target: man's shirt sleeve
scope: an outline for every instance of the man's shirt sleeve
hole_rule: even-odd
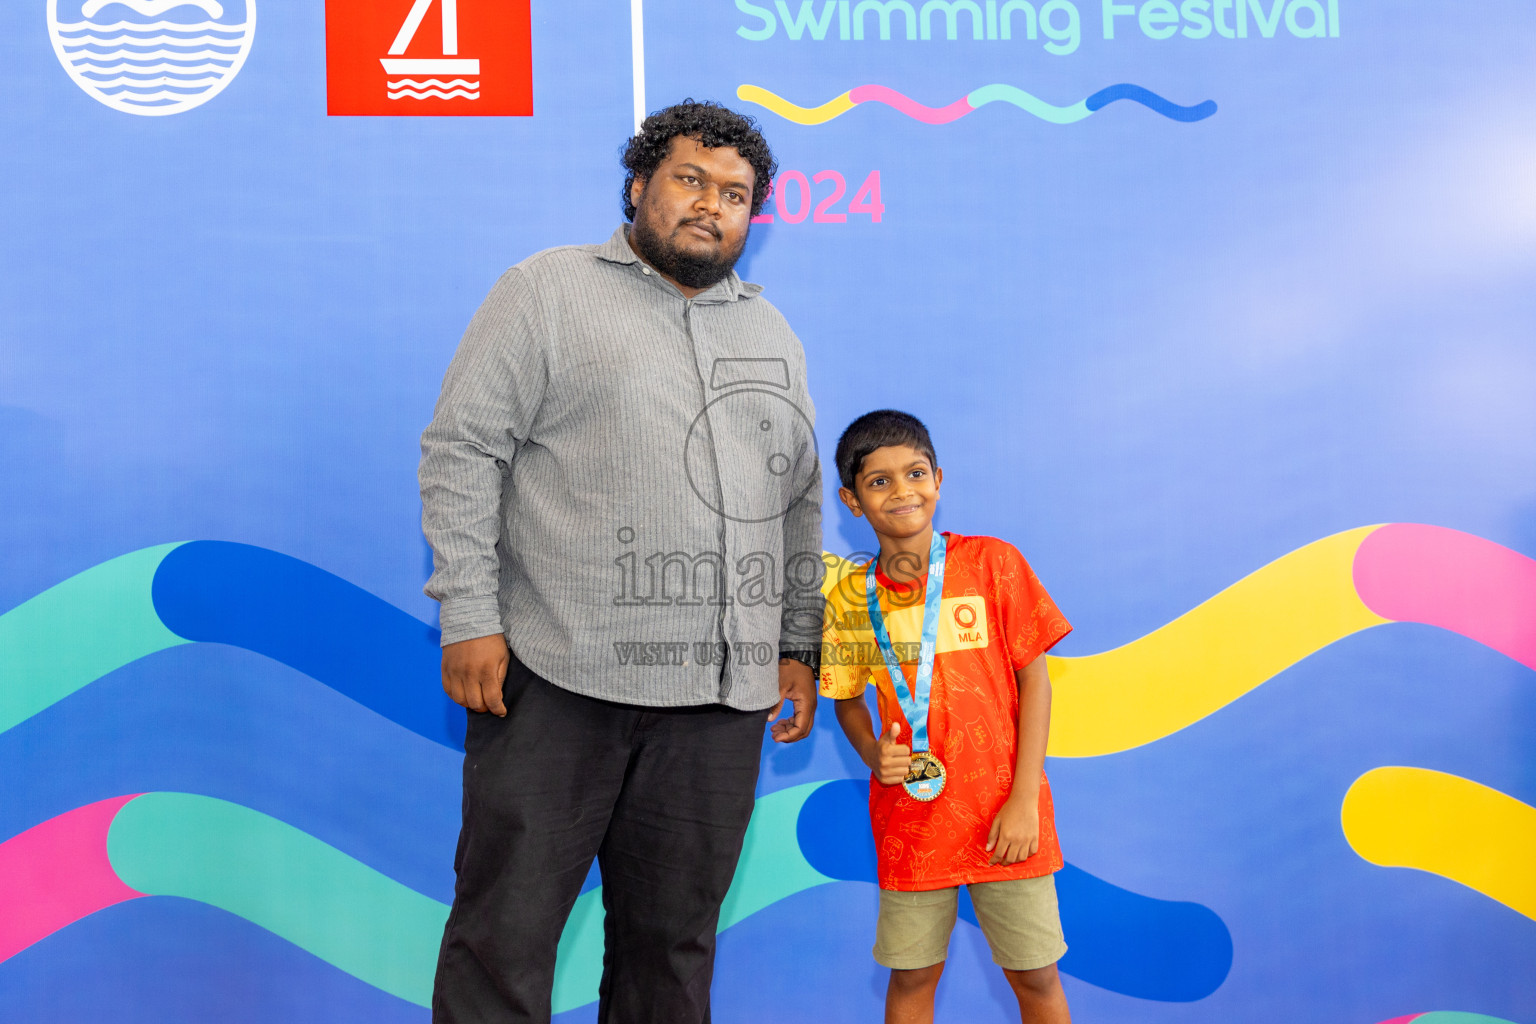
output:
[[[821,645],[821,628],[825,603],[821,589],[825,568],[822,552],[822,473],[813,437],[808,438],[808,456],[813,462],[813,470],[804,494],[783,515],[783,548],[785,583],[779,642],[780,651],[815,649]],[[815,412],[808,390],[803,349],[791,331],[791,339],[799,358],[794,378],[794,399],[810,424],[814,424]]]
[[[448,368],[432,422],[422,435],[419,474],[423,512],[423,531],[433,551],[434,570],[424,591],[439,602],[443,645],[504,632],[497,600],[499,568],[496,547],[502,526],[502,487],[519,445],[528,440],[549,379],[549,347],[542,328],[536,296],[524,272],[514,267],[502,276],[473,317]]]

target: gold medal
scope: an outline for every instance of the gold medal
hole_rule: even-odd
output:
[[[935,799],[944,791],[946,780],[946,771],[942,762],[929,751],[914,751],[903,785],[908,794],[918,801],[927,802]]]

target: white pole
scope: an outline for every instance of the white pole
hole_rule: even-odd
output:
[[[634,129],[637,134],[646,115],[644,46],[643,29],[643,0],[631,0],[632,57],[633,77]]]

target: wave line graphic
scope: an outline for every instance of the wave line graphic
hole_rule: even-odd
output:
[[[1452,774],[1415,767],[1384,766],[1361,775],[1349,788],[1341,808],[1341,824],[1350,847],[1363,859],[1378,866],[1416,869],[1450,879],[1536,921],[1536,808],[1498,790]]]
[[[141,78],[122,76],[100,80],[92,79],[93,83],[101,87],[103,92],[112,93],[116,87],[127,86],[130,90],[155,86],[177,86],[193,89],[205,88],[208,80],[216,78],[216,75],[191,76],[186,78],[161,75],[157,77]]]
[[[1212,99],[1189,107],[1177,104],[1142,86],[1124,82],[1100,90],[1071,106],[1056,106],[1012,85],[994,84],[981,87],[943,107],[928,107],[887,86],[872,84],[858,86],[816,107],[801,107],[760,86],[743,84],[737,88],[737,98],[759,105],[794,123],[812,125],[825,123],[866,102],[880,102],[924,124],[947,124],[993,102],[1009,103],[1047,123],[1068,124],[1080,121],[1112,103],[1122,100],[1138,103],[1171,120],[1188,123],[1206,119],[1216,113],[1217,105]]]
[[[241,44],[239,40],[227,40],[207,34],[182,38],[162,34],[148,37],[130,37],[120,36],[104,38],[89,37],[63,43],[66,53],[95,52],[91,47],[114,48],[120,49],[143,46],[204,47],[217,47],[237,52]],[[127,52],[139,52],[130,48]]]
[[[448,100],[456,98],[463,98],[469,100],[474,100],[480,97],[478,90],[473,92],[462,89],[456,89],[445,92],[437,89],[431,89],[420,91],[405,89],[388,91],[387,95],[390,100],[409,99],[422,100],[433,98]]]
[[[221,642],[259,653],[297,669],[407,729],[452,749],[463,750],[464,715],[436,686],[439,670],[438,631],[377,597],[315,566],[262,548],[224,542],[201,541],[148,548],[113,559],[74,576],[0,616],[0,733],[116,669],[158,651],[189,642]]]
[[[60,35],[68,35],[79,32],[120,32],[125,33],[148,32],[220,32],[238,35],[244,35],[249,23],[225,23],[210,21],[196,23],[163,21],[147,22],[135,22],[121,21],[107,24],[90,21],[71,22],[59,22],[56,29]]]
[[[1138,998],[1168,1002],[1191,1002],[1207,997],[1223,984],[1232,965],[1233,945],[1230,931],[1217,913],[1198,903],[1157,899],[1125,890],[1068,863],[1055,877],[1069,951],[1059,965],[1063,971],[1102,988]],[[807,795],[802,811],[791,825],[798,840],[797,859],[781,852],[779,862],[798,869],[798,860],[828,878],[877,884],[876,863],[868,814],[868,780],[840,780],[819,785]],[[977,925],[973,907],[965,912],[965,920]]]
[[[147,65],[121,65],[92,68],[81,72],[83,78],[95,88],[105,80],[97,76],[132,76],[136,74],[151,77],[162,75],[175,75],[186,76],[180,80],[189,81],[215,82],[223,78],[230,69],[214,64],[190,65],[162,63]]]
[[[96,911],[133,899],[165,895],[195,900],[250,921],[360,980],[417,1005],[429,1006],[438,944],[449,908],[287,823],[239,804],[197,794],[159,792],[118,797],[74,809],[0,844],[0,900],[9,910],[0,921],[0,961]],[[1075,950],[1063,969],[1115,991],[1144,998],[1185,1001],[1204,997],[1224,980],[1231,961],[1231,938],[1220,918],[1203,906],[1144,898],[1071,867],[1058,876],[1064,921]],[[834,881],[874,881],[864,781],[812,782],[758,798],[738,868],[717,926],[722,932],[780,900]],[[559,942],[553,1000],[557,1014],[597,999],[603,945],[601,888],[580,895]],[[1150,988],[1113,959],[1151,957]],[[832,854],[825,832],[839,840],[849,827],[862,831],[857,841]]]
[[[473,81],[457,78],[450,81],[445,81],[435,78],[431,78],[424,80],[417,80],[409,78],[387,81],[387,88],[392,89],[404,87],[426,88],[434,86],[440,88],[447,89],[457,86],[473,89],[479,89],[479,81]]]
[[[104,94],[122,98],[129,102],[146,102],[167,99],[180,99],[199,91],[206,86],[197,85],[181,87],[128,85],[101,89]]]
[[[232,54],[206,49],[180,51],[161,48],[150,51],[119,50],[102,53],[91,51],[75,51],[70,54],[70,62],[77,66],[88,63],[96,64],[120,61],[126,64],[135,64],[140,61],[164,60],[203,61],[227,67],[233,60]]]
[[[81,13],[88,19],[94,18],[100,11],[113,4],[121,4],[143,17],[153,18],[180,7],[198,7],[215,20],[223,16],[223,7],[215,0],[86,0],[82,7]]]
[[[1311,654],[1356,632],[1393,622],[1425,623],[1461,634],[1536,670],[1536,561],[1473,535],[1431,525],[1395,524],[1344,531],[1286,554],[1144,637],[1096,655],[1050,658],[1055,693],[1049,754],[1064,757],[1096,757],[1151,743],[1202,720]],[[144,549],[95,566],[0,615],[0,733],[117,668],[170,646],[188,642],[219,642],[244,647],[293,667],[413,732],[454,749],[462,749],[463,713],[434,686],[421,681],[438,679],[438,632],[409,614],[324,570],[266,549],[226,542],[201,541]],[[829,588],[847,578],[852,566],[830,556]]]
[[[1422,623],[1459,633],[1536,670],[1536,561],[1492,542],[1451,529],[1417,524],[1393,524],[1355,529],[1327,537],[1280,557],[1153,632],[1120,647],[1083,657],[1048,657],[1054,688],[1050,756],[1091,758],[1149,744],[1202,720],[1313,653],[1356,632],[1395,622]],[[825,587],[862,584],[851,563],[831,556]]]
[[[1050,753],[1057,756],[1095,756],[1142,746],[1196,723],[1319,649],[1362,630],[1393,622],[1422,623],[1461,634],[1536,670],[1536,561],[1489,541],[1454,530],[1418,524],[1393,524],[1348,531],[1323,539],[1281,557],[1159,629],[1129,644],[1100,654],[1051,660],[1055,699]]]

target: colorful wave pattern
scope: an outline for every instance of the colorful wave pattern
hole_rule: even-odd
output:
[[[887,86],[872,84],[858,86],[816,107],[801,107],[760,86],[745,84],[738,87],[737,98],[759,105],[792,122],[804,125],[824,124],[844,114],[863,103],[876,102],[884,104],[913,119],[926,124],[947,124],[991,103],[998,102],[1010,104],[1043,121],[1060,125],[1076,123],[1111,104],[1123,100],[1137,103],[1171,120],[1187,123],[1201,121],[1215,114],[1218,105],[1211,99],[1191,106],[1177,104],[1142,86],[1124,83],[1107,87],[1070,106],[1056,106],[1015,86],[1004,84],[994,84],[981,87],[942,108],[926,106]]]
[[[1389,622],[1423,622],[1450,629],[1536,668],[1536,562],[1480,538],[1436,527],[1398,524],[1347,531],[1283,556],[1147,637],[1100,655],[1052,660],[1058,691],[1052,754],[1087,757],[1149,743],[1202,719],[1312,652],[1354,632]],[[249,545],[202,541],[144,549],[95,566],[0,616],[0,733],[114,670],[153,653],[193,642],[219,643],[254,651],[290,666],[438,745],[462,750],[462,714],[436,691],[418,684],[436,673],[437,632],[387,602],[307,563]],[[86,805],[0,844],[0,878],[31,880],[17,893],[3,894],[6,905],[23,908],[0,933],[0,951],[7,955],[96,910],[144,895],[181,895],[227,909],[367,981],[440,926],[443,904],[384,876],[315,838],[249,808],[188,794],[157,793]],[[1149,899],[1070,868],[1059,877],[1072,951],[1063,967],[1101,987],[1154,1000],[1200,999],[1222,983],[1231,964],[1231,938],[1219,917],[1200,905]],[[149,878],[200,878],[189,864],[159,876],[144,865],[155,858],[113,851],[156,849],[175,859],[167,846],[88,843],[157,806],[246,838],[245,848],[268,850],[266,874],[309,857],[330,866],[326,891],[363,893],[417,938],[409,939],[357,919],[343,931],[383,944],[360,951],[344,948],[318,923],[284,917],[304,902],[273,879],[260,900],[210,886],[195,892]],[[762,799],[722,924],[727,927],[782,899],[832,881],[873,880],[862,784],[843,781],[795,787]],[[1474,822],[1514,868],[1492,878],[1413,850],[1378,827],[1404,799],[1365,785],[1370,773],[1346,797],[1345,829],[1356,850],[1373,863],[1417,868],[1456,880],[1530,916],[1517,865],[1529,863],[1532,809],[1509,798],[1481,801],[1496,810],[1466,810],[1475,783],[1460,779],[1437,804],[1409,795],[1413,805]],[[560,1005],[577,1007],[592,996],[600,967],[601,895],[583,894],[562,944]],[[1104,720],[1104,708],[1136,703],[1150,688],[1176,710],[1163,717]],[[424,991],[419,980],[377,986],[413,1002]],[[1226,635],[1247,637],[1247,643],[1221,645]],[[1291,638],[1284,643],[1255,642],[1277,634]]]
[[[1150,744],[1199,722],[1309,656],[1350,635],[1390,623],[1421,623],[1456,632],[1536,670],[1536,561],[1479,537],[1442,527],[1414,524],[1390,524],[1354,529],[1323,538],[1280,557],[1163,626],[1125,645],[1089,656],[1049,658],[1053,687],[1052,728],[1048,753],[1056,757],[1098,757]],[[825,586],[862,585],[854,564],[833,558]]]
[[[207,101],[227,86],[243,66],[253,41],[256,22],[255,0],[245,0],[245,19],[237,22],[206,20],[191,22],[158,19],[160,15],[179,7],[195,7],[205,16],[209,5],[162,5],[130,9],[138,19],[101,22],[90,19],[63,22],[57,19],[57,0],[50,3],[50,33],[58,59],[73,81],[90,95],[116,110],[151,117],[183,112]],[[108,5],[121,13],[120,4]]]
[[[196,794],[161,792],[111,798],[64,813],[0,844],[0,898],[11,911],[0,923],[0,961],[82,918],[119,903],[148,896],[174,896],[216,907],[267,930],[355,978],[416,1005],[429,1006],[437,948],[449,908],[287,823],[239,804]],[[1218,916],[1204,906],[1151,899],[1109,884],[1070,866],[1058,879],[1066,929],[1074,947],[1062,968],[1104,988],[1148,999],[1188,1001],[1209,995],[1224,981],[1232,960],[1231,936]],[[840,781],[800,785],[758,799],[741,862],[718,923],[721,931],[790,896],[837,881],[875,882],[864,783]],[[559,946],[553,1006],[557,1014],[596,1000],[603,950],[601,887],[581,893]],[[862,827],[855,843],[839,842],[850,825]]]
[[[424,100],[434,98],[447,100],[457,98],[472,100],[480,97],[480,81],[460,78],[446,80],[435,78],[417,79],[407,78],[389,78],[386,83],[387,97],[392,100],[407,99]]]
[[[1378,866],[1416,869],[1455,881],[1536,921],[1536,808],[1497,790],[1452,774],[1415,767],[1385,766],[1363,774],[1352,784],[1342,804],[1341,821],[1346,840],[1360,857]]]

